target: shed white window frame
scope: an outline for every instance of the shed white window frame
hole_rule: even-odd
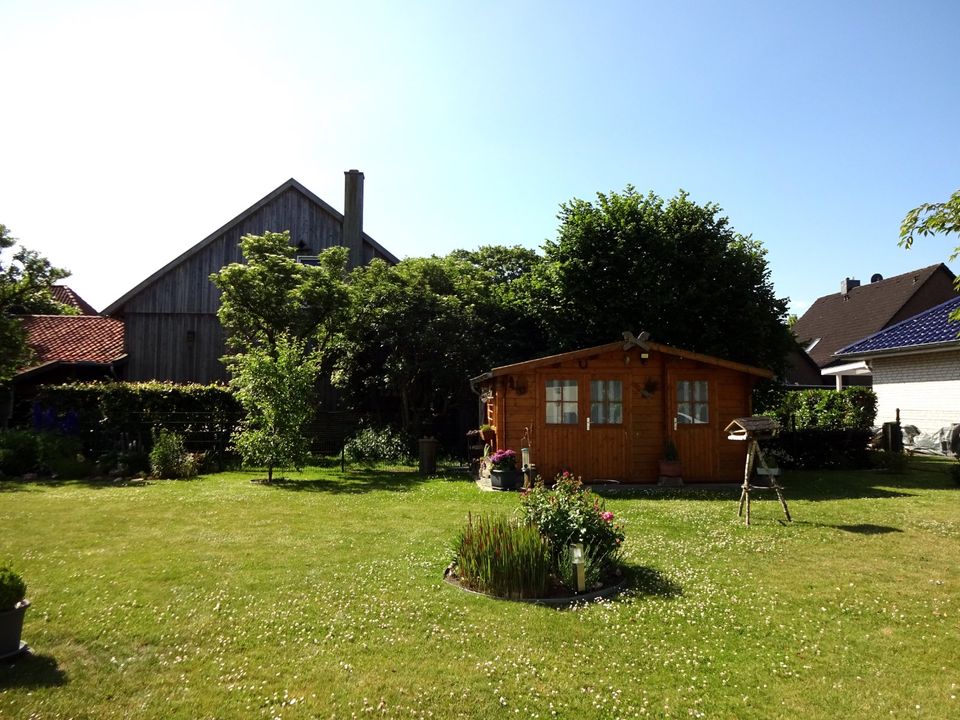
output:
[[[545,380],[545,422],[549,425],[579,425],[579,384],[577,380],[557,378]]]

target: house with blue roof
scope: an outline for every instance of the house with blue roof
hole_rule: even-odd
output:
[[[960,312],[959,296],[848,345],[835,353],[837,359],[836,372],[850,374],[860,372],[871,375],[878,400],[877,423],[893,421],[899,408],[901,423],[917,426],[922,432],[932,433],[944,427],[960,421],[960,321],[950,318],[956,312]]]

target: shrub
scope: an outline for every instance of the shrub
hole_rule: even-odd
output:
[[[26,585],[22,578],[6,564],[0,564],[0,612],[12,609],[26,596]]]
[[[959,461],[951,465],[949,472],[950,476],[957,485],[960,485],[960,460]]]
[[[468,516],[468,522],[455,539],[453,552],[459,578],[463,585],[475,590],[503,597],[526,598],[544,597],[548,588],[552,561],[550,546],[535,527],[519,523],[500,517],[489,518]]]
[[[769,408],[767,414],[775,416],[785,430],[860,428],[868,428],[874,425],[876,417],[877,394],[870,388],[864,387],[847,387],[839,391],[828,389],[790,391],[784,394],[778,404]]]
[[[556,477],[554,487],[548,490],[539,477],[533,489],[522,492],[520,514],[526,524],[535,526],[551,545],[554,558],[558,560],[564,549],[572,543],[583,543],[592,557],[607,572],[618,563],[620,548],[624,538],[622,523],[615,522],[613,513],[606,511],[602,500],[582,487],[582,483],[567,471]]]
[[[0,433],[0,473],[11,476],[20,476],[38,469],[40,460],[37,434],[27,430],[7,430]]]
[[[91,466],[84,455],[82,445],[79,438],[58,432],[37,433],[39,467],[41,471],[57,477],[68,478],[80,478],[89,475]]]
[[[411,457],[410,448],[412,444],[409,438],[402,433],[389,427],[376,428],[367,426],[362,428],[348,438],[344,446],[344,452],[346,459],[352,462],[373,464],[378,462],[405,463],[410,461]]]
[[[196,475],[198,462],[194,456],[186,452],[182,436],[170,431],[161,429],[154,438],[154,443],[149,456],[151,472],[155,477],[165,479],[189,478]]]

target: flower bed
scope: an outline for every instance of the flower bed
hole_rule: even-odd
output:
[[[458,535],[453,546],[454,558],[448,573],[464,588],[498,597],[521,599],[576,596],[581,581],[580,592],[592,592],[621,583],[623,579],[620,551],[624,537],[623,527],[605,507],[602,499],[583,487],[581,481],[566,472],[556,478],[554,486],[548,490],[539,478],[533,489],[522,491],[516,519],[468,517],[468,522]],[[579,582],[576,561],[582,565]]]

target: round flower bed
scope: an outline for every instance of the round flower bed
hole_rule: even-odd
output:
[[[618,592],[624,584],[620,550],[624,537],[622,524],[605,508],[602,500],[583,488],[579,480],[566,472],[557,477],[553,488],[547,489],[539,478],[533,489],[522,491],[517,519],[468,515],[467,524],[460,531],[453,544],[454,558],[445,575],[448,580],[469,591],[501,598],[531,601],[555,600],[562,604]]]

